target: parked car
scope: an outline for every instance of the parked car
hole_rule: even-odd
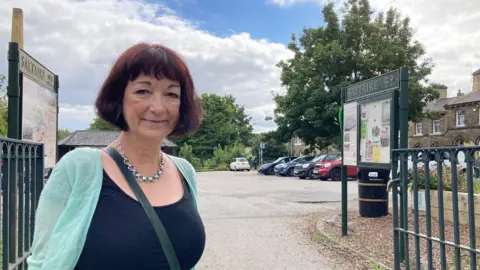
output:
[[[319,178],[321,180],[327,180],[329,179],[335,181],[341,181],[341,172],[342,158],[340,155],[337,159],[328,161],[317,162],[314,167],[313,174],[315,178]],[[346,170],[347,174],[347,178],[356,178],[358,175],[358,170],[356,166],[348,165]]]
[[[243,157],[238,157],[240,158],[236,158],[230,163],[229,167],[231,171],[236,171],[240,170],[241,171],[246,170],[250,171],[250,165],[247,159]]]
[[[273,162],[262,165],[258,171],[260,173],[266,175],[273,175],[275,166],[279,164],[287,163],[297,158],[298,157],[292,156],[288,156],[290,157],[281,157],[276,160]]]
[[[294,169],[295,165],[300,164],[302,164],[311,161],[316,156],[302,156],[304,157],[299,157],[287,163],[281,163],[275,166],[274,169],[275,174],[283,176],[294,176]]]
[[[341,154],[342,153],[328,153],[330,154],[326,154],[318,156],[310,161],[305,163],[295,165],[294,170],[294,175],[300,178],[300,179],[304,179],[308,177],[310,179],[314,179],[313,171],[314,167],[317,162],[329,161],[337,159]]]
[[[433,154],[426,156],[423,155],[423,153],[418,153],[417,168],[424,168],[424,162],[427,157],[429,160],[429,167],[431,171],[437,168],[437,162]],[[459,174],[466,173],[467,168],[467,164],[465,161],[465,153],[459,152],[457,156],[457,171]],[[480,178],[480,159],[476,158],[473,162],[473,178]],[[443,161],[442,164],[443,167],[451,168],[450,155],[448,152],[444,152],[442,156]],[[408,171],[413,170],[413,164],[412,157],[410,154],[407,159],[407,167]],[[397,172],[399,175],[401,166],[400,165],[400,161],[397,162]],[[391,170],[389,178],[392,179],[392,172]]]

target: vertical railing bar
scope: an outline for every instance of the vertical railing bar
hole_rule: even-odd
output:
[[[31,192],[30,191],[31,186],[30,181],[30,175],[31,171],[30,164],[31,160],[30,159],[30,148],[28,145],[24,148],[26,149],[28,153],[27,157],[27,161],[24,165],[26,169],[25,174],[25,216],[25,235],[24,240],[25,242],[24,247],[25,247],[24,251],[28,251],[28,248],[29,250],[31,245],[30,236],[31,232],[30,227],[30,213],[31,209],[30,206],[31,202],[30,197]]]
[[[396,181],[395,180],[397,173],[392,171],[392,180],[394,180],[392,183],[392,192],[393,214],[393,218],[394,250],[394,264],[395,270],[400,270],[401,262],[400,258],[399,237],[400,234],[398,230],[397,231],[399,221],[398,216],[399,212],[398,207],[398,186]],[[397,152],[393,152],[393,161],[391,162],[397,162],[399,153]]]
[[[457,153],[454,149],[451,152],[451,163],[452,185],[452,198],[454,226],[454,243],[458,245],[460,244],[459,220],[458,203],[458,188],[457,165],[458,162],[457,157]],[[455,265],[456,269],[461,269],[461,257],[460,248],[455,247]]]
[[[23,243],[24,239],[24,180],[23,182],[24,174],[24,162],[23,164],[24,157],[24,153],[22,153],[22,156],[16,156],[16,166],[19,173],[17,174],[18,188],[17,199],[18,197],[18,207],[17,211],[18,221],[18,228],[17,232],[18,236],[18,243],[17,252],[16,256],[22,258],[24,249]],[[19,153],[24,151],[23,145],[18,144],[16,148],[18,150],[15,152]],[[19,266],[17,270],[23,270],[23,267]]]
[[[35,215],[37,207],[37,197],[36,199],[37,189],[36,180],[38,160],[37,156],[38,154],[37,149],[38,151],[38,147],[34,147],[34,170],[32,182],[33,185],[32,190],[32,219],[31,217],[32,223],[32,229],[34,234],[35,219]],[[32,235],[32,243],[33,241],[33,233]]]
[[[467,166],[467,187],[468,205],[469,227],[470,245],[469,245],[472,250],[476,248],[476,244],[475,219],[474,197],[473,176],[473,163],[474,155],[473,157],[474,152],[470,150],[466,150],[465,154]],[[470,252],[470,269],[476,269],[476,253],[471,251]]]
[[[9,195],[10,193],[10,185],[9,181],[10,175],[10,161],[9,159],[10,155],[10,151],[11,143],[4,143],[1,150],[2,152],[2,160],[4,161],[2,170],[5,172],[2,179],[3,185],[2,196],[3,194],[2,207],[2,220],[3,224],[2,231],[2,239],[3,243],[2,250],[2,270],[8,270],[9,252],[9,238],[10,214],[8,209],[10,197]],[[6,148],[6,158],[3,157],[3,152],[5,146]]]
[[[421,269],[420,244],[420,237],[418,236],[419,232],[419,216],[418,211],[419,213],[418,204],[418,166],[417,161],[418,161],[417,157],[418,153],[414,152],[415,157],[412,154],[412,161],[413,192],[414,214],[414,220],[415,242],[415,247],[416,265],[416,269]]]
[[[440,151],[440,153],[436,153],[437,166],[438,186],[437,190],[438,208],[439,236],[440,241],[445,241],[444,213],[444,203],[443,188],[444,190],[443,183],[443,157],[442,159],[443,152]],[[446,270],[446,252],[444,243],[440,243],[440,253],[441,269]]]
[[[402,212],[403,218],[403,229],[408,230],[408,193],[408,177],[407,170],[408,162],[407,164],[408,154],[408,150],[403,152],[401,165],[401,170],[400,170],[402,182],[401,188],[402,192],[402,196],[403,214]],[[405,259],[405,269],[408,270],[410,269],[409,246],[409,235],[405,233],[404,237]]]
[[[8,149],[15,152],[10,154],[10,159],[9,166],[11,170],[9,177],[9,186],[10,184],[9,197],[8,208],[10,217],[9,232],[9,250],[8,252],[9,256],[8,263],[15,263],[16,259],[17,241],[17,226],[18,222],[16,213],[17,209],[17,196],[18,170],[18,166],[16,162],[16,158],[11,158],[18,155],[16,146],[12,142],[11,147],[14,149]]]
[[[427,251],[428,269],[433,269],[432,252],[432,243],[431,239],[432,235],[431,224],[431,214],[430,191],[430,161],[429,152],[424,150],[423,155],[424,159],[425,177],[425,195],[426,217],[426,234],[428,238],[427,241]]]

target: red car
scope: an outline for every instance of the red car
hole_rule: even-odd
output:
[[[341,156],[335,160],[325,161],[316,163],[314,167],[313,173],[314,177],[319,179],[324,180],[330,179],[336,181],[341,181],[341,172],[342,158]],[[357,167],[355,166],[347,166],[347,178],[357,178],[358,174]]]

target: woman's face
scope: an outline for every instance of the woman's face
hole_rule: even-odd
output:
[[[130,81],[126,88],[123,101],[123,113],[130,132],[135,133],[143,137],[162,139],[170,134],[176,126],[179,116],[181,90],[180,85],[177,81],[173,81],[166,78],[159,80],[154,77],[140,75],[134,81]]]

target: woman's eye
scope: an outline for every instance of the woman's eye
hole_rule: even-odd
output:
[[[171,92],[167,94],[169,96],[175,98],[179,98],[179,95],[175,93]]]
[[[143,89],[140,89],[136,91],[135,94],[144,95],[149,93],[151,91]]]

